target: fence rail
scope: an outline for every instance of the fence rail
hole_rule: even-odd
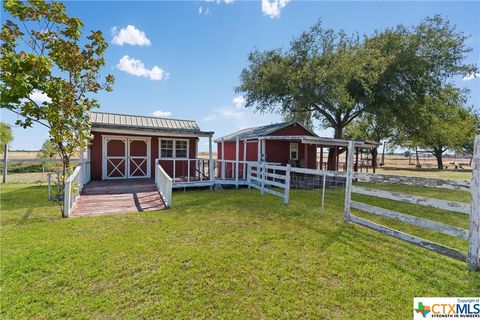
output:
[[[470,214],[471,209],[469,204],[460,202],[436,199],[420,196],[388,191],[355,186],[352,186],[352,192],[354,193],[387,199],[397,201],[406,202],[412,204],[426,206],[444,210],[457,212],[466,214]]]
[[[381,174],[354,173],[354,178],[359,181],[366,182],[373,182],[391,184],[399,184],[428,187],[441,188],[469,191],[470,189],[470,185],[468,181],[452,179],[428,178],[422,177],[404,176]]]
[[[345,220],[364,226],[382,233],[444,255],[463,261],[467,261],[471,270],[480,270],[480,136],[476,136],[473,161],[472,179],[470,183],[460,180],[412,177],[376,174],[353,173],[353,160],[351,156],[353,152],[353,143],[349,145],[349,156],[347,170],[347,181],[346,185],[344,215]],[[456,212],[470,215],[470,230],[463,229],[437,222],[351,200],[352,193],[356,193],[375,197]],[[393,229],[378,224],[351,214],[351,208],[395,220],[426,229],[432,230],[469,241],[469,249],[467,253]],[[406,194],[356,186],[352,185],[354,178],[359,181],[422,186],[458,190],[470,191],[472,199],[471,204]]]

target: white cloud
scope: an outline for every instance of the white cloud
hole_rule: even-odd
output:
[[[112,44],[123,46],[125,44],[131,45],[146,46],[150,46],[151,44],[150,40],[146,36],[145,32],[138,29],[132,25],[127,25],[127,27],[119,29],[116,27],[112,27],[112,37],[113,35]]]
[[[480,73],[476,73],[472,72],[466,75],[462,78],[464,81],[468,81],[473,79],[476,78],[480,78]]]
[[[234,2],[236,0],[205,0],[205,2],[214,2],[218,4],[222,3],[229,4]]]
[[[164,80],[168,78],[169,74],[156,65],[151,69],[147,69],[141,61],[134,58],[130,58],[127,54],[120,59],[120,60],[116,67],[120,70],[129,74],[137,76],[149,78],[152,80]]]
[[[201,15],[210,15],[211,13],[210,9],[208,8],[203,8],[201,5],[198,9],[198,14]]]
[[[276,18],[280,16],[280,12],[286,5],[289,1],[290,0],[262,0],[261,4],[262,6],[262,10],[263,14],[272,18]]]
[[[29,96],[29,98],[38,104],[41,104],[45,102],[47,103],[51,103],[52,101],[50,97],[48,97],[48,95],[36,89],[32,91],[32,92]]]
[[[155,110],[152,114],[154,117],[170,117],[172,114],[172,112],[168,111]]]
[[[242,129],[258,125],[258,115],[253,114],[251,111],[242,109],[241,110],[234,107],[221,107],[219,108],[215,108],[212,113],[206,116],[203,120],[208,123],[209,122],[219,121],[231,123],[233,125],[238,129]]]
[[[243,96],[236,96],[238,97],[234,97],[232,101],[235,105],[238,108],[242,108],[245,104],[245,100]]]

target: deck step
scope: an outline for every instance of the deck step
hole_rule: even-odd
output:
[[[95,181],[90,183],[85,186],[70,215],[72,217],[89,216],[109,214],[135,212],[140,212],[161,210],[165,208],[164,203],[155,185],[152,180],[140,181],[135,181],[130,181],[113,182]]]

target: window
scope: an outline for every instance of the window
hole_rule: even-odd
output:
[[[178,158],[187,158],[187,141],[181,140],[176,140],[175,143],[175,157]]]
[[[172,158],[173,156],[173,140],[161,140],[161,158]]]
[[[188,140],[171,140],[161,139],[160,142],[160,158],[188,158]]]
[[[296,143],[290,143],[290,159],[294,160],[298,160],[298,144]]]

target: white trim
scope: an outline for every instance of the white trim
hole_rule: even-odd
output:
[[[149,130],[135,129],[116,129],[97,127],[92,127],[90,132],[96,133],[94,132],[103,133],[101,132],[109,133],[113,133],[141,136],[147,136],[170,137],[183,137],[187,138],[192,137],[190,138],[203,137],[211,137],[213,134],[213,132],[194,132],[190,133],[176,132],[162,132]]]
[[[158,139],[158,159],[175,159],[186,160],[190,159],[190,139],[171,139],[167,138],[167,139],[160,137]],[[174,142],[173,143],[172,157],[162,157],[161,154],[161,144],[162,140],[170,141]],[[187,143],[187,156],[184,158],[180,158],[176,157],[176,141],[186,141]]]
[[[289,159],[294,160],[298,160],[298,154],[299,152],[298,147],[298,143],[290,143],[289,146]],[[296,157],[292,157],[292,151],[294,151],[296,153]],[[296,147],[292,149],[294,149],[296,150],[291,150],[293,146]]]

